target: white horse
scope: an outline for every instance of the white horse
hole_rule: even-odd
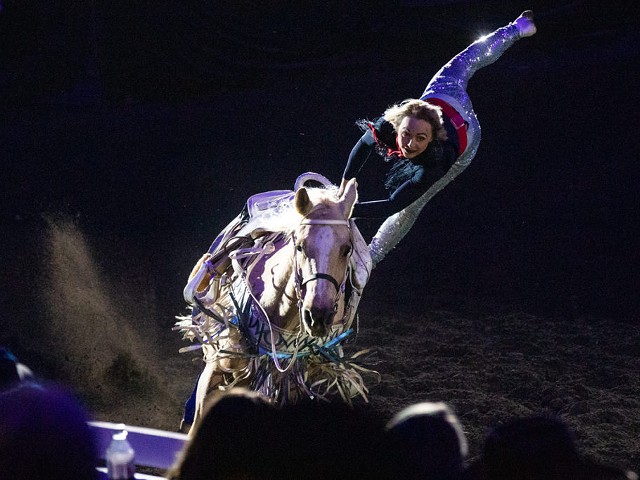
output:
[[[372,267],[368,247],[350,217],[357,195],[356,180],[349,181],[342,194],[323,177],[316,174],[307,174],[297,179],[295,192],[281,191],[255,196],[247,201],[249,215],[241,215],[220,234],[207,254],[195,265],[184,295],[193,306],[192,316],[182,318],[177,326],[189,339],[200,341],[197,345],[183,349],[203,348],[205,366],[197,385],[194,427],[201,418],[206,397],[237,385],[247,386],[279,404],[295,401],[303,396],[326,399],[337,396],[348,402],[358,394],[366,400],[367,388],[362,377],[363,373],[377,374],[358,365],[354,361],[363,351],[346,358],[341,344],[351,334],[358,304]],[[324,187],[312,188],[303,185],[310,179],[321,181]]]

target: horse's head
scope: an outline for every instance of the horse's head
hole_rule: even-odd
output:
[[[352,236],[348,220],[357,197],[357,185],[353,179],[347,183],[342,194],[338,197],[337,190],[313,189],[302,187],[297,190],[294,203],[296,209],[303,219],[294,231],[295,265],[298,292],[301,302],[301,320],[304,330],[310,335],[319,337],[327,335],[339,308],[344,304],[343,291],[346,280],[349,262],[353,247]]]

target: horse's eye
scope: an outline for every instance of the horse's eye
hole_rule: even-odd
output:
[[[343,247],[343,256],[347,256],[351,253],[352,249],[352,247],[350,246],[347,246]]]
[[[302,244],[297,244],[296,246],[296,250],[299,252],[303,252],[303,249]]]

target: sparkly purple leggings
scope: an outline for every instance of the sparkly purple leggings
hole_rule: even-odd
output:
[[[493,63],[511,46],[521,37],[515,24],[508,24],[481,38],[470,45],[454,57],[436,73],[427,86],[421,97],[423,100],[433,97],[438,97],[450,104],[459,112],[468,124],[467,135],[468,142],[465,150],[442,178],[435,183],[415,202],[399,212],[387,218],[373,238],[369,246],[374,265],[380,262],[400,241],[408,232],[415,222],[420,212],[429,200],[467,167],[477,152],[481,138],[480,125],[474,112],[472,104],[466,89],[469,80],[477,70]]]

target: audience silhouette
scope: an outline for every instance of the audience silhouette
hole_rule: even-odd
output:
[[[271,461],[267,455],[260,455],[260,451],[267,452],[272,440],[268,434],[268,426],[272,421],[274,410],[270,404],[256,393],[243,389],[233,389],[219,396],[207,406],[202,422],[186,446],[177,462],[167,473],[167,478],[175,480],[218,479],[230,478],[249,480],[259,477],[260,469],[268,467],[263,463]]]
[[[467,480],[586,480],[637,480],[635,473],[603,465],[583,457],[580,452],[573,432],[567,424],[559,418],[547,415],[536,415],[528,417],[514,419],[496,427],[489,433],[485,440],[481,457],[468,468],[465,476]]]
[[[236,388],[219,397],[208,407],[202,422],[180,458],[167,475],[170,480],[221,479],[240,479],[249,480],[266,478],[322,480],[349,478],[363,478],[374,479],[399,478],[391,475],[390,454],[386,444],[382,421],[367,409],[353,408],[341,403],[323,403],[308,401],[276,408],[253,393]]]
[[[0,393],[0,479],[59,480],[72,478],[76,480],[97,479],[97,453],[95,449],[95,442],[87,423],[89,416],[84,408],[68,390],[56,385],[40,385],[30,382],[17,385]]]
[[[166,477],[171,480],[256,480],[265,478],[319,480],[351,478],[382,479],[465,480],[639,480],[634,472],[599,463],[582,455],[572,430],[562,419],[547,414],[513,419],[492,429],[484,440],[481,455],[467,466],[468,445],[461,423],[450,406],[443,402],[419,402],[400,410],[386,423],[370,406],[310,401],[276,407],[255,392],[237,388],[222,394],[209,404],[201,424]],[[0,347],[0,479],[69,479],[81,480],[98,478],[95,441],[87,424],[90,416],[71,391],[58,385],[36,383],[30,370],[19,362],[9,350]]]
[[[388,423],[386,427],[390,441],[401,453],[406,465],[407,473],[412,478],[426,480],[452,480],[460,478],[465,466],[465,459],[468,452],[467,440],[459,421],[451,408],[443,402],[421,402],[405,408],[396,414]]]

